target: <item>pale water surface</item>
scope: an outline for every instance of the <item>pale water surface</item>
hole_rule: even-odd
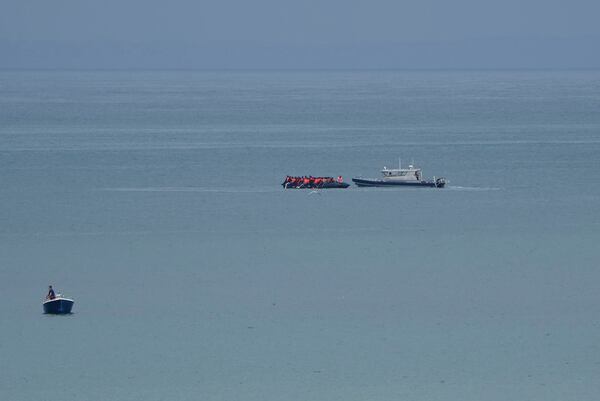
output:
[[[600,392],[600,256],[600,72],[4,72],[0,72],[0,388],[1,400],[353,400],[597,400]],[[399,156],[423,166],[425,176],[443,175],[451,181],[447,189],[349,189],[310,194],[306,191],[283,191],[279,185],[285,174],[375,176],[383,165],[394,166]],[[72,316],[43,316],[40,302],[49,283],[76,299]]]

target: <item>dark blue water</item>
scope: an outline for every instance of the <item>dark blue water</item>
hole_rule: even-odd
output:
[[[600,72],[18,72],[0,71],[0,254],[0,399],[125,400],[545,400],[595,400],[600,389],[600,312],[598,243],[600,239]],[[284,175],[378,176],[380,167],[396,165],[399,157],[423,168],[424,176],[444,176],[451,181],[446,189],[350,189],[314,192],[281,190]],[[76,299],[73,316],[42,316],[41,302],[49,283]]]

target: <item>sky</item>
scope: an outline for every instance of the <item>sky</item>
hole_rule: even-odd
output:
[[[411,69],[503,69],[507,68],[600,69],[600,2],[596,0],[370,0],[207,0],[106,0],[100,1],[72,0],[0,0],[0,69],[59,69],[64,68],[101,69]]]

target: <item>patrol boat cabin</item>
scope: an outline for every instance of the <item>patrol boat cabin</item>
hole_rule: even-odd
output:
[[[408,168],[389,169],[385,166],[381,171],[384,180],[389,180],[412,181],[421,181],[421,169],[416,168],[415,169],[413,165],[409,165]]]

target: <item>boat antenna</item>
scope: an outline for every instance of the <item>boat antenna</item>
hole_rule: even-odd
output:
[[[401,158],[399,158],[399,169],[401,169]]]

